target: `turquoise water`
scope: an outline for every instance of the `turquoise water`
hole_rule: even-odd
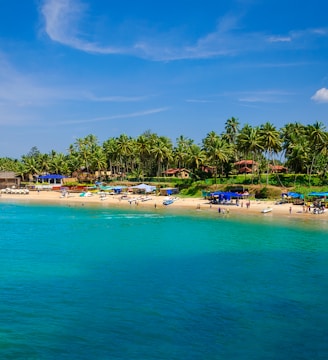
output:
[[[0,359],[7,359],[211,359],[328,359],[328,225],[319,216],[310,223],[303,224],[299,219],[276,222],[272,217],[262,217],[260,222],[195,212],[187,215],[173,213],[169,210],[149,212],[136,209],[77,208],[61,206],[43,206],[0,203]]]

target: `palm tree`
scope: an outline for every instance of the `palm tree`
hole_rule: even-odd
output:
[[[104,153],[105,153],[108,165],[108,168],[111,172],[111,174],[117,173],[114,166],[117,162],[118,155],[117,144],[117,140],[114,138],[110,138],[104,142],[103,145]]]
[[[51,173],[58,174],[63,174],[67,175],[68,167],[67,163],[66,158],[63,153],[59,153],[52,157],[51,161],[50,159],[49,168],[51,172]]]
[[[269,168],[269,163],[270,159],[274,163],[273,154],[277,154],[281,149],[281,143],[280,134],[278,130],[277,130],[275,126],[268,122],[263,125],[261,125],[259,132],[261,138],[263,149],[266,152],[267,156],[267,161],[266,182],[268,186]]]
[[[211,131],[213,132],[208,133],[205,139],[203,139],[203,148],[205,152],[207,157],[207,161],[209,165],[214,167],[215,171],[215,185],[217,181],[218,167],[222,166],[228,162],[232,154],[232,147],[224,138],[219,136],[215,132]],[[224,172],[221,170],[220,174]]]
[[[168,138],[164,137],[158,137],[151,150],[151,152],[156,160],[157,164],[157,176],[160,177],[162,173],[163,169],[163,165],[165,164],[167,165],[170,160],[171,158],[172,160],[172,146],[171,142]]]
[[[94,151],[91,158],[91,165],[94,173],[97,169],[98,173],[98,176],[101,180],[101,172],[106,170],[107,168],[107,160],[106,155],[102,147],[98,146]]]
[[[206,156],[205,151],[201,149],[201,147],[195,144],[192,144],[189,149],[188,156],[188,163],[191,167],[193,171],[194,172],[199,169],[200,165],[204,164],[205,162]]]
[[[240,124],[237,118],[232,117],[226,121],[225,126],[225,133],[223,133],[223,137],[229,142],[236,144],[237,136],[239,132],[239,126]]]
[[[254,164],[255,161],[263,149],[261,133],[259,127],[253,127],[247,124],[241,129],[241,131],[238,136],[237,141],[237,146],[240,152],[247,156],[252,156],[252,182],[253,184]]]
[[[303,124],[297,123],[289,123],[284,126],[281,130],[282,147],[288,168],[296,173],[300,173],[305,171],[307,162],[308,162],[309,150],[308,138],[306,134],[306,128]]]
[[[25,179],[25,174],[26,176],[27,172],[25,165],[21,162],[17,162],[15,169],[10,169],[8,168],[3,170],[10,170],[15,171],[16,175],[17,176],[21,177],[22,181],[26,180]]]
[[[147,164],[149,164],[151,152],[151,146],[150,139],[151,138],[147,137],[144,133],[137,138],[136,143],[136,151],[139,156],[140,163],[139,161],[139,163],[140,167],[136,173],[134,174],[138,174],[138,177],[144,176],[146,172]],[[149,174],[149,170],[148,168],[148,172]]]
[[[180,135],[180,137],[176,139],[176,146],[174,149],[174,153],[177,160],[177,166],[178,168],[182,168],[186,166],[185,163],[187,161],[189,149],[193,142],[193,141],[182,135]]]
[[[28,175],[28,179],[31,180],[33,180],[33,176],[38,175],[41,173],[41,172],[38,166],[37,160],[33,157],[23,156],[22,158],[22,162],[24,166],[25,170],[25,174]]]
[[[132,142],[132,138],[127,136],[126,134],[122,134],[116,139],[117,149],[117,153],[120,164],[120,166],[122,169],[122,174],[126,174],[128,170],[128,161],[131,156],[132,156],[133,152]]]
[[[312,152],[312,159],[309,171],[309,187],[310,185],[311,177],[315,163],[316,159],[318,158],[320,154],[322,154],[326,151],[327,143],[327,139],[328,139],[324,124],[320,122],[317,122],[312,125],[307,126],[307,133]]]
[[[45,173],[48,173],[50,170],[50,166],[51,158],[49,154],[39,154],[38,158],[37,156],[39,166],[41,171]]]

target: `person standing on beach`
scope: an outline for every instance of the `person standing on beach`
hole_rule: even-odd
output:
[[[292,212],[292,207],[290,205],[289,210],[290,215]]]

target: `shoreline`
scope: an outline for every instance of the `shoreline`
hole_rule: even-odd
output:
[[[68,197],[63,197],[59,191],[32,191],[28,194],[1,194],[0,198],[0,202],[12,202],[42,204],[57,204],[69,206],[88,206],[106,208],[128,208],[132,209],[159,210],[167,209],[167,211],[174,210],[193,212],[196,214],[199,210],[202,214],[205,209],[208,214],[216,213],[219,215],[228,214],[233,217],[238,216],[266,217],[283,218],[301,218],[305,219],[314,218],[327,219],[327,212],[322,214],[315,215],[307,211],[303,212],[303,206],[288,204],[282,204],[276,205],[274,201],[250,200],[250,205],[246,208],[246,201],[241,201],[239,207],[234,204],[228,205],[218,205],[210,204],[208,200],[201,198],[179,198],[170,205],[164,206],[162,201],[166,198],[162,196],[151,195],[151,199],[144,201],[138,200],[138,196],[128,196],[127,199],[122,199],[122,195],[108,195],[104,199],[98,194],[94,194],[89,197],[81,197],[79,193],[70,193]],[[260,212],[268,207],[272,208],[272,211],[265,213]],[[219,213],[219,207],[222,212]],[[137,199],[136,201],[131,199]]]

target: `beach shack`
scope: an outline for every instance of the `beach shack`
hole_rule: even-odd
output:
[[[288,203],[292,203],[295,205],[304,205],[304,195],[296,192],[288,192],[282,194],[282,199],[287,200]]]
[[[328,202],[327,200],[328,196],[328,192],[312,192],[306,195],[310,198],[311,198],[311,203],[312,201],[313,206],[318,207],[322,207],[327,208],[328,206]]]
[[[156,186],[153,186],[142,183],[143,184],[141,184],[134,186],[131,187],[133,193],[140,194],[147,194],[152,193],[156,191]]]
[[[14,187],[19,188],[21,180],[20,177],[16,176],[15,172],[9,171],[0,171],[0,187],[1,189],[5,188]]]
[[[56,188],[60,189],[60,188],[63,184],[63,179],[67,177],[64,176],[59,174],[48,174],[44,175],[41,175],[37,177],[37,182],[42,184],[35,187],[38,189],[56,189]]]
[[[235,192],[225,191],[216,191],[208,194],[208,197],[211,203],[214,204],[231,204],[233,199],[235,199],[237,204],[239,203],[239,199],[243,198],[243,195]]]
[[[163,196],[168,196],[176,194],[178,194],[178,192],[179,192],[177,188],[173,188],[169,187],[170,188],[161,188],[160,191],[160,195]]]
[[[115,194],[120,194],[127,189],[127,186],[121,185],[116,185],[118,186],[113,186],[112,189]]]

